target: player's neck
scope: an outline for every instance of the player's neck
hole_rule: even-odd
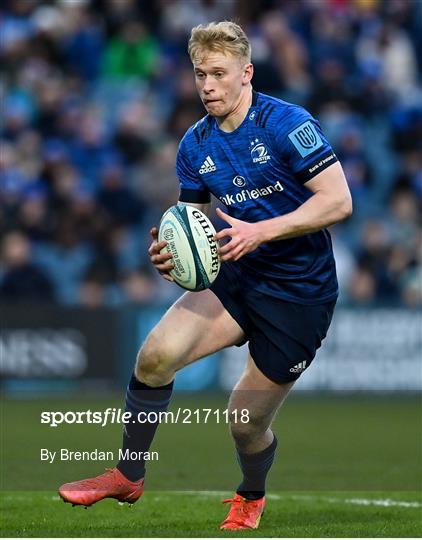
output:
[[[225,132],[233,132],[241,125],[245,118],[247,114],[252,103],[252,87],[250,84],[241,95],[238,103],[234,109],[227,115],[223,117],[216,117],[216,120],[220,129]]]

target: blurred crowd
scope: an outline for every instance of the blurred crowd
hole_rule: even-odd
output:
[[[305,106],[319,119],[344,168],[354,199],[354,214],[348,222],[334,226],[332,231],[343,303],[358,305],[385,304],[413,306],[422,304],[422,243],[421,220],[422,186],[422,2],[418,0],[126,0],[3,0],[0,10],[0,59],[4,70],[0,86],[1,113],[0,140],[0,298],[4,301],[46,301],[70,305],[109,306],[172,299],[181,291],[152,272],[147,254],[150,227],[157,224],[163,211],[178,199],[175,159],[179,140],[187,128],[205,114],[195,92],[192,71],[186,50],[191,27],[214,20],[231,19],[241,22],[251,39],[255,69],[254,89]]]

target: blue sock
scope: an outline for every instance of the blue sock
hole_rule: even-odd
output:
[[[123,441],[120,461],[117,465],[117,469],[130,481],[136,481],[144,477],[145,473],[145,461],[143,457],[137,457],[142,452],[147,452],[153,440],[159,421],[142,423],[138,421],[138,413],[145,413],[142,417],[143,422],[145,418],[145,414],[152,412],[157,413],[167,410],[171,397],[174,381],[165,386],[157,387],[151,387],[137,380],[133,373],[127,389],[126,396],[125,411],[130,412],[131,416],[129,422],[125,424],[123,436]],[[136,455],[135,460],[129,454]]]
[[[265,449],[257,453],[251,454],[245,454],[237,451],[237,456],[239,464],[243,473],[243,479],[236,492],[243,497],[250,500],[256,500],[265,496],[265,484],[267,475],[272,465],[274,458],[277,445],[277,439],[274,434],[273,442]]]

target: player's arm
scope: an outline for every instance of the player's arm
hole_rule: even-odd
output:
[[[304,184],[314,194],[296,210],[288,214],[259,223],[258,226],[265,242],[290,238],[315,232],[347,218],[352,214],[352,198],[341,165],[337,162]]]
[[[222,261],[237,260],[246,254],[256,249],[261,243],[281,240],[312,233],[349,217],[352,212],[352,198],[341,166],[338,161],[308,181],[305,186],[314,193],[310,198],[294,211],[279,217],[254,223],[248,223],[231,217],[217,208],[218,215],[232,226],[217,233],[216,238],[220,240],[225,237],[231,237],[230,241],[219,249]]]

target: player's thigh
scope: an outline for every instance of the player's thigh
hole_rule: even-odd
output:
[[[260,430],[265,431],[270,425],[278,409],[294,385],[294,381],[283,383],[275,383],[264,375],[257,367],[251,356],[249,355],[246,367],[240,379],[234,388],[231,394],[229,404],[229,411],[231,411],[231,418],[236,420],[239,415],[239,411],[247,410],[251,430],[255,427]]]
[[[207,289],[199,292],[187,292],[168,310],[161,320],[150,333],[140,352],[140,359],[142,363],[142,357],[154,358],[161,363],[165,363],[176,371],[186,365],[224,348],[241,342],[244,338],[243,330],[227,311],[214,293]]]

